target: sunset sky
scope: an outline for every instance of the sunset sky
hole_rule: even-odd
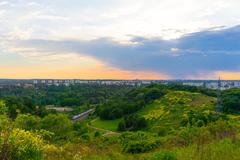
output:
[[[215,79],[220,76],[224,79],[240,79],[240,0],[234,0],[114,0],[0,0],[0,78],[52,78],[97,79]]]

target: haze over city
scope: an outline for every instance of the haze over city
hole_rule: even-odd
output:
[[[240,79],[240,12],[239,7],[240,1],[236,0],[184,0],[180,1],[172,0],[92,0],[85,1],[81,0],[0,0],[0,78],[48,78],[105,79],[218,79],[219,75],[223,79]]]

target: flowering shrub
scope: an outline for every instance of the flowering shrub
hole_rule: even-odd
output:
[[[43,149],[45,144],[44,143],[42,137],[36,134],[26,131],[19,129],[13,129],[13,130],[10,136],[9,137],[8,141],[10,148],[10,155],[11,159],[18,160],[39,160],[43,159]]]

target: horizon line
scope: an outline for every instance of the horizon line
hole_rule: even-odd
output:
[[[134,79],[120,79],[108,78],[110,79],[106,78],[100,78],[96,79],[90,78],[91,79],[79,78],[80,79],[76,78],[0,78],[0,80],[85,80],[83,81],[91,80],[89,81],[94,80],[98,80],[102,81],[109,80],[115,81],[122,80],[137,81],[137,80],[140,81],[183,81],[187,80],[196,81],[216,81],[220,79],[176,79],[178,78],[174,79],[136,79],[138,78]],[[221,79],[221,81],[240,81],[240,79]]]

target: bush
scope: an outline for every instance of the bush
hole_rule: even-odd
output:
[[[160,143],[160,139],[153,135],[149,133],[141,132],[132,133],[130,132],[126,132],[120,136],[120,141],[122,145],[122,151],[128,153],[141,153],[145,152],[150,151],[158,147],[159,147]]]
[[[232,123],[230,120],[228,121],[219,120],[214,123],[209,124],[207,127],[210,132],[214,137],[214,138],[218,139],[222,139],[228,137],[232,137],[233,139],[236,135],[238,130],[238,126],[235,125],[237,124]]]
[[[77,123],[76,121],[73,125],[73,128],[75,132],[75,135],[80,136],[84,134],[88,133],[88,128],[87,127],[83,122],[79,121]]]
[[[14,129],[9,137],[8,141],[10,150],[10,159],[15,160],[42,160],[43,158],[43,149],[45,144],[44,143],[42,137],[36,134],[32,133],[31,132],[18,129]]]
[[[197,110],[189,110],[183,114],[183,118],[180,123],[181,123],[182,126],[195,126],[200,127],[205,126],[210,123],[215,122],[220,119],[228,120],[227,116],[223,114],[220,114],[216,112],[208,110],[205,110],[200,112]]]

